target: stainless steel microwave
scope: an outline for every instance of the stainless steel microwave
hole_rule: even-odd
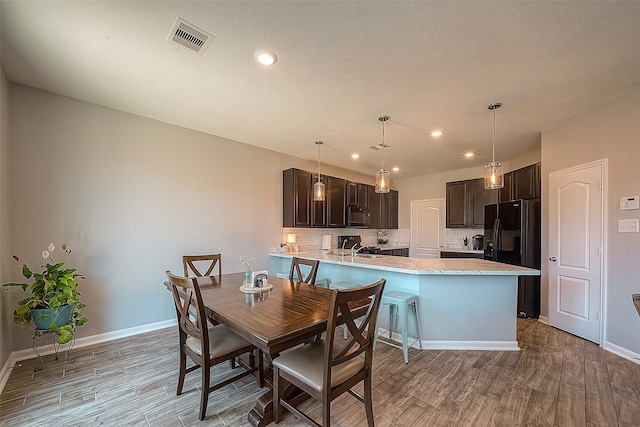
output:
[[[354,207],[347,207],[347,227],[356,227],[365,228],[369,226],[370,220],[370,212],[366,209]]]

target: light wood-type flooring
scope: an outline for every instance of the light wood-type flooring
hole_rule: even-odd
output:
[[[378,426],[640,426],[640,365],[614,355],[591,343],[533,320],[518,319],[518,340],[522,351],[426,351],[410,350],[410,364],[403,364],[401,350],[379,344],[374,357],[374,414]],[[178,330],[174,327],[72,351],[75,363],[47,356],[44,370],[34,373],[37,359],[25,360],[15,366],[0,398],[0,425],[5,426],[243,426],[247,424],[246,414],[265,389],[259,389],[251,376],[215,392],[210,396],[206,420],[197,419],[199,399],[199,371],[187,375],[184,395],[176,396],[178,361],[176,347]],[[364,407],[351,396],[345,394],[332,403],[332,426],[342,427],[366,425]],[[229,374],[229,365],[225,363],[214,369],[214,376],[219,379]],[[318,404],[310,400],[302,406],[313,415],[319,416]],[[300,426],[301,422],[288,413],[281,426]]]

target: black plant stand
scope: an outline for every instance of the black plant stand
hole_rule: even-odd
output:
[[[37,345],[44,336],[49,335],[53,335],[53,343],[55,356],[55,360],[58,360],[58,353],[61,345],[57,343],[57,334],[53,331],[46,329],[34,329],[33,344],[32,348],[34,352],[37,356],[40,362],[41,366],[34,368],[34,372],[38,372],[44,368],[44,362],[38,350]],[[66,358],[69,363],[73,363],[75,360],[75,358],[71,358],[71,351],[74,345],[75,341],[75,330],[71,331],[72,338],[69,344]]]

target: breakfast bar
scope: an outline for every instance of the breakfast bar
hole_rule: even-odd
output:
[[[313,251],[296,253],[270,253],[269,271],[288,271],[293,256],[321,261],[317,277],[325,277],[333,282],[343,281],[359,285],[371,283],[382,278],[388,279],[385,291],[401,291],[417,295],[419,302],[419,317],[422,347],[428,349],[496,350],[519,350],[516,335],[516,320],[518,277],[526,275],[540,275],[539,270],[478,259],[428,259],[359,254],[352,255],[350,250],[342,252]],[[385,316],[380,316],[379,326],[386,326]]]

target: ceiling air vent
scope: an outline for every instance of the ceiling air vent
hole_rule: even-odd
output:
[[[384,143],[380,143],[375,145],[369,147],[369,148],[374,150],[377,151],[381,150],[385,148],[389,148],[391,146],[389,145]]]
[[[211,43],[215,37],[178,17],[177,17],[169,34],[167,39],[179,44],[201,55]]]

